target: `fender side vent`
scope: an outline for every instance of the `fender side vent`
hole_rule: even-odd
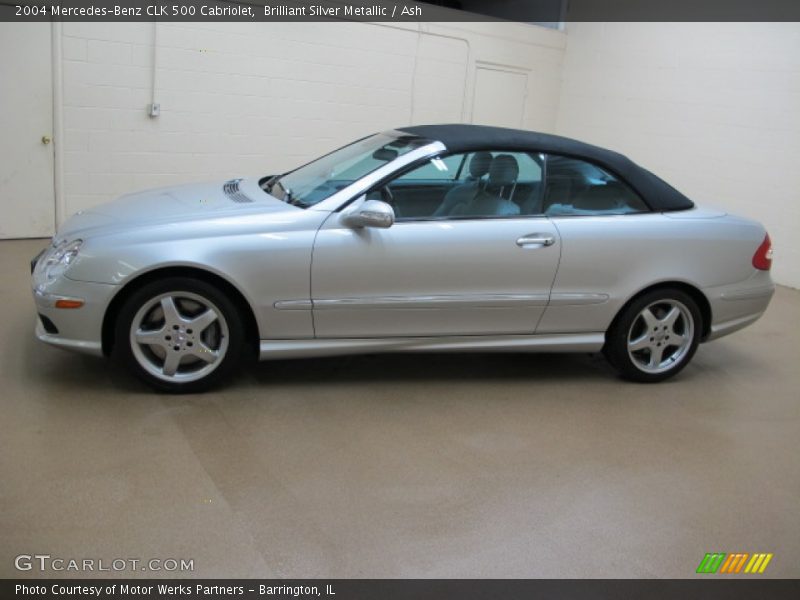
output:
[[[250,203],[254,201],[240,191],[239,184],[243,179],[234,179],[224,183],[223,190],[227,197],[235,202],[242,203]]]

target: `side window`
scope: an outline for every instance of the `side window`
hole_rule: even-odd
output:
[[[623,182],[608,172],[588,162],[558,155],[547,155],[547,163],[546,188],[543,201],[543,213],[550,216],[608,215],[647,212],[648,208],[637,194]]]
[[[505,217],[534,214],[541,204],[542,155],[522,152],[488,151],[477,151],[434,158],[393,180],[377,196],[392,203],[397,220],[480,218]]]

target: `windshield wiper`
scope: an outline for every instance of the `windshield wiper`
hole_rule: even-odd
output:
[[[284,195],[283,200],[290,205],[302,208],[306,208],[310,205],[304,202],[299,199],[293,198],[291,189],[287,188],[284,188]]]
[[[280,181],[283,175],[274,175],[268,179],[265,183],[262,188],[267,193],[279,198],[280,200],[285,201],[286,191]],[[276,185],[281,187],[284,191],[283,197],[279,197],[273,192]]]
[[[287,191],[281,183],[280,181],[280,177],[277,177],[270,187],[269,192],[271,194],[277,198],[285,202],[287,197]],[[278,196],[274,191],[276,186],[280,187],[283,192],[281,196]]]
[[[266,181],[262,189],[266,192],[274,196],[280,200],[290,205],[302,208],[307,208],[310,204],[294,198],[291,189],[285,187],[280,181],[281,175],[276,175]],[[280,187],[282,191],[281,195],[272,192],[276,185]]]
[[[280,178],[280,175],[274,175],[271,177],[263,184],[262,189],[268,193],[272,193],[271,192],[272,187],[276,181]]]

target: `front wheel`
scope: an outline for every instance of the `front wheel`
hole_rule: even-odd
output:
[[[626,379],[642,382],[658,382],[675,375],[687,365],[697,349],[702,327],[701,315],[697,304],[691,296],[678,289],[660,289],[645,294],[626,307],[608,331],[604,351],[607,358]]]
[[[150,283],[135,291],[122,307],[117,321],[115,352],[124,364],[137,376],[158,390],[172,392],[198,392],[206,390],[230,374],[239,361],[244,343],[244,328],[235,306],[227,296],[205,281],[183,277],[176,277]]]

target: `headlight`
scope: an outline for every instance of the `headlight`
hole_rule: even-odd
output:
[[[34,281],[37,286],[50,284],[65,273],[78,255],[83,242],[81,239],[70,241],[64,240],[50,249],[37,263],[34,273]]]

